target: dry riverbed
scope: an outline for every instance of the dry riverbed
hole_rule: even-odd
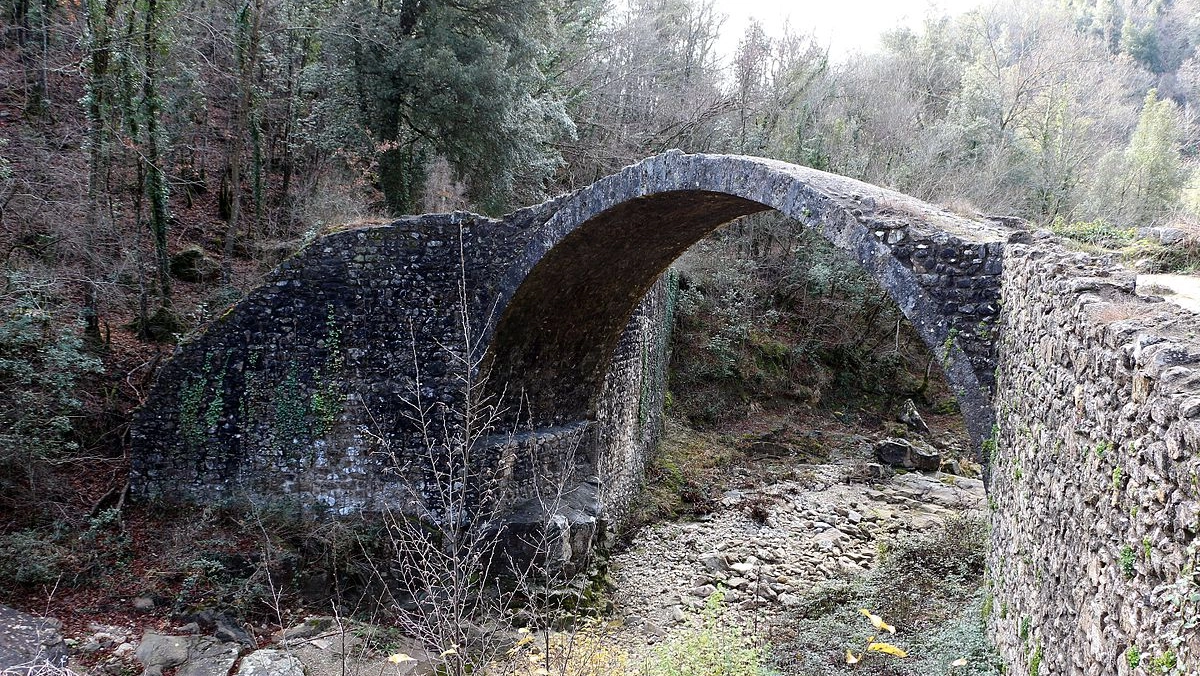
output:
[[[982,480],[939,472],[893,472],[874,463],[872,440],[857,434],[824,433],[820,438],[829,456],[815,463],[804,456],[776,455],[766,460],[744,457],[723,472],[734,487],[724,492],[714,510],[698,520],[660,523],[642,529],[612,561],[613,601],[622,627],[615,640],[635,654],[653,650],[653,646],[695,629],[708,599],[720,591],[720,624],[741,627],[783,673],[808,674],[807,668],[845,668],[844,649],[834,634],[819,641],[828,649],[812,655],[811,637],[801,636],[805,617],[812,618],[815,600],[833,591],[843,605],[853,606],[856,598],[871,597],[871,571],[893,551],[907,543],[944,540],[946,522],[980,524],[987,504]],[[917,616],[909,628],[892,619],[901,638],[914,631],[937,631],[938,618]],[[959,597],[973,596],[983,578],[955,582]],[[990,673],[984,668],[968,670],[941,664],[948,668],[927,673]],[[937,656],[945,663],[956,660],[953,649]],[[864,640],[872,626],[861,616]],[[955,615],[959,608],[943,608],[943,614]]]

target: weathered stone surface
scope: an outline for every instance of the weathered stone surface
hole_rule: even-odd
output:
[[[1200,392],[1194,373],[1200,359],[1200,317],[1169,305],[1148,301],[1133,294],[1130,273],[1103,259],[1061,250],[1047,237],[1032,247],[1009,247],[1003,275],[1004,302],[997,388],[998,423],[988,491],[992,504],[992,546],[989,567],[995,597],[989,626],[1011,672],[1024,673],[1031,650],[1042,649],[1042,674],[1146,674],[1145,664],[1175,662],[1175,673],[1200,673],[1200,634],[1184,624],[1200,610],[1195,601],[1174,602],[1200,590],[1196,550],[1200,508],[1200,449],[1189,404]],[[1130,669],[1127,654],[1139,653],[1143,668]]]
[[[939,451],[923,443],[914,443],[910,455],[910,459],[915,469],[923,471],[938,471],[941,466],[942,457]]]
[[[298,658],[283,650],[264,649],[255,651],[244,657],[238,667],[237,676],[305,676],[304,664]]]
[[[1184,230],[1174,227],[1167,227],[1160,226],[1156,227],[1141,227],[1137,228],[1137,236],[1141,238],[1155,241],[1161,244],[1168,245],[1175,244],[1183,240],[1187,234]]]
[[[175,676],[227,676],[238,658],[240,650],[238,644],[218,640],[213,638],[200,636],[188,637],[188,658],[175,672]]]
[[[194,246],[185,249],[171,256],[169,263],[170,274],[174,277],[183,281],[192,282],[210,281],[216,279],[220,272],[220,264],[214,259],[210,257],[199,247]]]
[[[67,649],[60,634],[61,624],[53,618],[37,617],[0,605],[0,672],[7,674],[21,674],[37,672],[47,666],[64,667],[68,660]]]
[[[211,637],[195,635],[175,636],[146,632],[136,650],[135,655],[144,668],[143,676],[161,676],[164,670],[175,669],[176,676],[226,676],[237,660],[240,651],[238,644],[221,641]]]
[[[328,631],[336,625],[336,618],[328,616],[315,616],[308,618],[303,622],[283,630],[276,634],[277,639],[284,642],[311,638]]]
[[[163,670],[177,667],[188,661],[189,649],[193,637],[187,636],[173,636],[147,632],[143,636],[135,653],[136,657],[143,664],[144,672],[147,676],[154,676],[161,674]]]

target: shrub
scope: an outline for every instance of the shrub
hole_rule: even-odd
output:
[[[72,326],[62,327],[46,308],[53,303],[34,281],[11,273],[0,280],[0,360],[0,390],[7,395],[0,399],[0,493],[12,498],[18,493],[36,490],[35,484],[49,466],[70,461],[77,456],[78,446],[73,437],[73,420],[81,413],[82,405],[75,392],[79,377],[101,371],[99,361],[83,351],[82,342]]]
[[[1125,228],[1113,225],[1101,219],[1090,221],[1069,221],[1059,216],[1048,227],[1057,235],[1085,243],[1110,248],[1121,248],[1132,244],[1136,239],[1136,229],[1131,227]]]
[[[797,609],[797,638],[780,650],[780,659],[796,660],[788,671],[805,676],[846,673],[898,676],[919,676],[949,673],[974,676],[995,676],[1000,673],[1000,660],[987,638],[985,609],[992,604],[982,584],[987,541],[986,526],[982,518],[954,518],[933,532],[893,544],[883,556],[878,566],[859,581],[829,581],[804,597]],[[895,625],[897,642],[909,655],[903,660],[864,659],[860,664],[846,665],[845,651],[862,651],[862,619],[859,608],[872,608]]]
[[[48,537],[46,533],[32,530],[20,530],[0,536],[0,588],[17,588],[53,584],[62,573],[69,554],[67,550]]]
[[[770,673],[763,663],[763,652],[739,627],[721,621],[722,594],[718,592],[707,599],[700,625],[673,636],[653,652],[640,672],[640,676],[757,676]]]

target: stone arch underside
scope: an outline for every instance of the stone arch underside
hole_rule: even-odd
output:
[[[630,316],[657,278],[690,246],[736,217],[773,209],[817,230],[861,264],[896,302],[940,361],[958,400],[975,448],[990,435],[994,419],[991,401],[1002,245],[1010,232],[991,223],[970,220],[905,195],[813,169],[758,158],[685,154],[673,151],[636,164],[567,198],[508,273],[512,294],[499,303],[504,309],[488,348],[491,382],[502,383],[509,393],[521,391],[536,422],[547,427],[590,418],[611,356]]]

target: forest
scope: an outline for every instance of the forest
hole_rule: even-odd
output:
[[[1200,0],[1015,0],[992,3],[958,17],[929,14],[919,29],[897,29],[880,36],[877,49],[836,58],[799,23],[774,34],[752,21],[730,55],[718,51],[723,17],[708,0],[4,0],[0,20],[0,391],[0,589],[23,589],[71,575],[82,585],[102,568],[89,537],[113,537],[98,520],[124,502],[129,417],[174,345],[235,302],[279,262],[322,234],[407,214],[461,210],[497,215],[582,187],[644,157],[670,149],[773,157],[895,189],[963,214],[1025,222],[1073,238],[1081,249],[1111,252],[1142,272],[1192,272],[1200,260]],[[698,391],[744,380],[746,346],[783,355],[822,354],[820,384],[880,372],[869,351],[886,344],[897,322],[844,260],[801,245],[806,235],[771,219],[752,219],[698,246],[686,262],[680,321],[706,324],[692,348],[704,366],[672,377]],[[685,400],[680,409],[697,425],[714,423],[728,413]],[[929,365],[913,362],[902,369],[929,378]],[[817,401],[822,384],[794,396]],[[793,391],[790,382],[753,386]]]

